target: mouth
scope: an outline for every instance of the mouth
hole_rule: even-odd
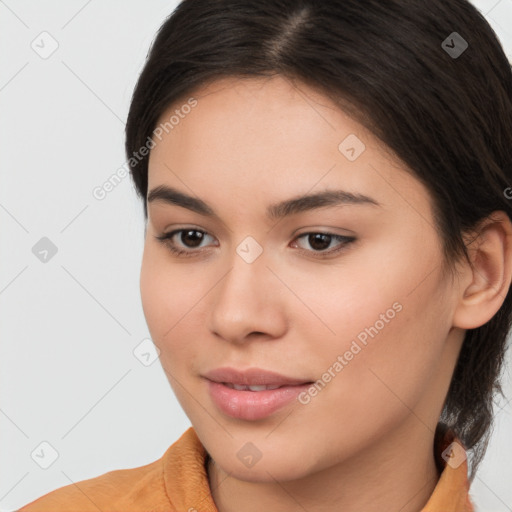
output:
[[[231,418],[249,421],[261,420],[271,416],[276,412],[290,406],[297,399],[299,395],[307,390],[314,381],[289,377],[273,372],[257,368],[253,368],[242,371],[232,368],[219,368],[203,375],[207,383],[209,396],[218,411]]]
[[[269,389],[276,389],[282,387],[308,384],[312,382],[311,380],[291,377],[272,371],[254,367],[249,369],[241,370],[230,367],[225,367],[212,370],[202,375],[207,379],[227,386],[239,390],[263,391]]]
[[[277,385],[242,385],[236,384],[229,382],[221,382],[220,384],[224,385],[231,389],[234,389],[240,391],[248,391],[259,392],[269,390],[273,390],[286,387],[292,386],[287,384]],[[301,384],[296,384],[293,386],[309,385],[313,382],[306,382]]]

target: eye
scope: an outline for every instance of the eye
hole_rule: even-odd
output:
[[[186,229],[180,229],[155,237],[161,242],[174,254],[184,256],[191,256],[202,251],[196,251],[192,250],[200,246],[201,242],[205,239],[205,236],[210,236],[206,232],[192,228],[188,228]],[[180,242],[184,244],[185,249],[176,244],[175,238],[181,241]],[[180,236],[176,237],[179,233]]]
[[[349,237],[330,233],[316,232],[302,234],[295,239],[298,240],[305,238],[306,242],[313,248],[313,251],[305,249],[306,252],[313,253],[318,253],[320,257],[321,257],[337,253],[345,249],[348,245],[357,239],[354,237]],[[333,241],[338,241],[339,243],[337,247],[333,249],[327,250]]]
[[[204,231],[193,228],[186,228],[173,231],[154,237],[168,248],[173,255],[189,257],[196,255],[203,251],[195,249],[201,248],[201,243],[208,237],[213,238]],[[295,239],[293,243],[297,245],[297,240],[306,239],[307,243],[314,249],[312,250],[301,248],[302,252],[317,254],[320,257],[326,257],[344,250],[348,245],[357,239],[354,237],[349,237],[330,233],[316,232],[302,234]],[[338,241],[338,246],[333,249],[327,250],[333,241]],[[182,244],[178,245],[177,240]]]

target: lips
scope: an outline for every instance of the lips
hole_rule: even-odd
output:
[[[302,385],[313,382],[311,380],[290,377],[282,375],[278,373],[258,368],[250,368],[243,371],[228,367],[224,367],[215,369],[204,374],[204,377],[211,381],[225,384],[229,386],[232,385],[238,390],[237,386],[244,386],[243,390],[251,386],[253,391],[261,391],[265,389],[274,389],[285,386]],[[259,389],[262,386],[268,387]]]
[[[207,388],[210,398],[220,412],[227,416],[241,420],[252,421],[261,420],[272,415],[290,405],[297,400],[299,395],[304,392],[309,388],[310,384],[294,385],[285,385],[272,390],[264,390],[255,392],[250,390],[237,390],[228,386],[228,385],[208,380],[204,380],[208,384]]]
[[[289,377],[273,372],[257,368],[253,368],[242,371],[231,368],[219,368],[206,373],[204,376],[208,384],[207,388],[212,401],[222,413],[230,417],[248,421],[261,420],[288,406],[296,399],[298,395],[306,390],[312,382],[301,379]]]

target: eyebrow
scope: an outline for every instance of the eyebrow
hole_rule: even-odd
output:
[[[266,216],[271,220],[276,220],[303,212],[325,207],[347,205],[368,205],[380,207],[382,206],[378,201],[366,195],[340,190],[327,190],[321,192],[294,197],[268,206],[266,212]],[[180,206],[204,216],[220,219],[219,215],[205,202],[200,199],[186,194],[174,188],[164,185],[160,185],[150,191],[147,198],[147,203],[158,202]]]

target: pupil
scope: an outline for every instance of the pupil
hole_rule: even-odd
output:
[[[331,236],[326,234],[316,233],[318,234],[315,234],[309,235],[309,242],[312,247],[319,250],[325,249],[329,247]],[[320,247],[319,247],[317,242],[319,242],[320,240]],[[324,242],[324,243],[321,242],[322,238]]]
[[[192,239],[192,244],[185,243],[185,245],[187,245],[190,247],[195,247],[199,245],[200,245],[202,238],[202,234],[198,231],[194,230],[190,230],[188,231],[184,231],[182,234],[182,242],[184,242],[184,237],[188,237]],[[191,233],[194,234],[194,233],[199,235],[195,237],[190,235]]]

